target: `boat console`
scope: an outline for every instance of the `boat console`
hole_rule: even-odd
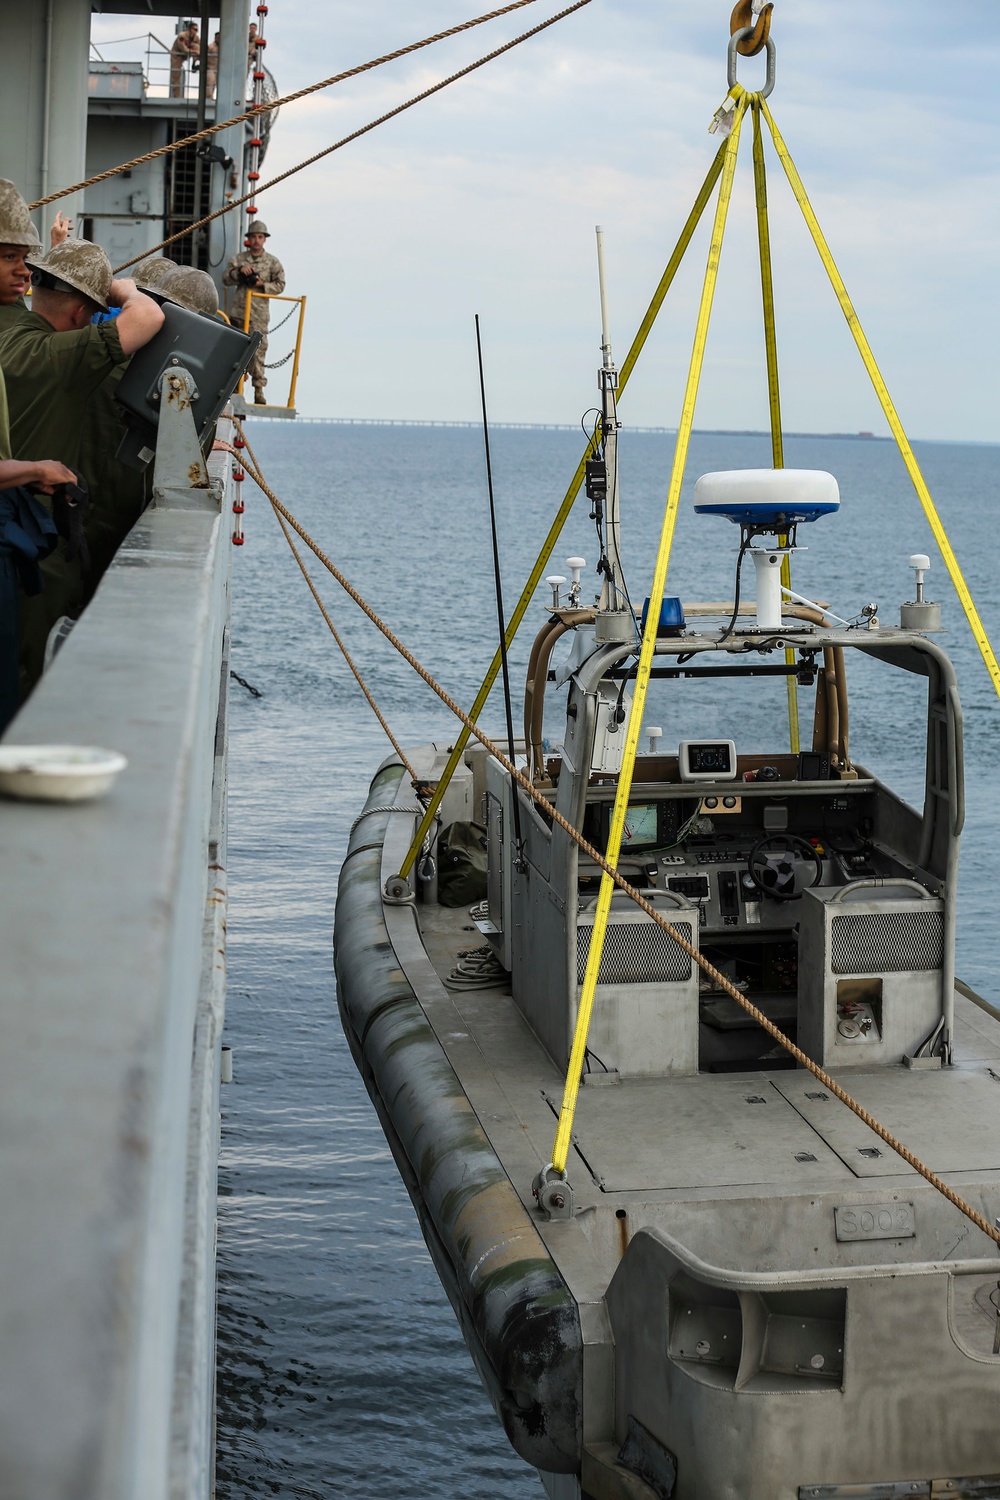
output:
[[[674,600],[655,649],[653,676],[700,678],[706,691],[754,675],[791,675],[816,689],[813,742],[802,753],[744,754],[738,737],[681,741],[675,753],[637,757],[618,865],[621,874],[767,1016],[822,1066],[938,1066],[949,1057],[952,1029],[955,880],[963,810],[960,710],[952,665],[928,636],[881,625],[869,616],[859,628],[828,624],[825,610],[764,599],[778,616],[762,620],[759,590],[757,620],[739,628]],[[592,1080],[792,1068],[795,1063],[732,997],[719,990],[659,924],[616,890],[603,949],[586,1057]],[[490,842],[489,931],[501,962],[511,971],[514,999],[558,1066],[568,1060],[602,876],[601,867],[520,793],[521,850],[514,849],[511,778],[492,760],[486,784]],[[559,755],[540,757],[540,705],[552,642],[536,645],[526,699],[526,743],[535,783],[599,853],[606,850],[619,776],[613,720],[633,671],[634,643],[603,643],[589,616],[553,617],[541,635],[565,625],[577,633],[568,670],[565,737]],[[920,812],[850,758],[846,660],[853,650],[928,680],[926,787]],[[742,503],[737,519],[747,541],[754,528]],[[764,563],[767,591],[777,577],[771,553]]]

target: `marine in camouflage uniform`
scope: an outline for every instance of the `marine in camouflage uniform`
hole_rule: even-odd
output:
[[[224,285],[246,289],[245,296],[250,299],[250,330],[262,332],[263,337],[251,363],[249,372],[253,383],[255,403],[266,404],[264,389],[267,383],[265,364],[268,342],[267,336],[270,314],[270,303],[265,297],[250,297],[251,290],[279,296],[285,289],[285,273],[280,261],[265,249],[264,242],[271,235],[265,223],[254,223],[247,235],[248,247],[231,259],[223,276]],[[242,328],[245,318],[245,305],[241,298],[237,303],[235,325]]]
[[[96,245],[69,238],[43,256],[28,256],[36,287],[32,311],[7,307],[0,322],[0,365],[6,377],[13,457],[29,461],[54,456],[70,468],[82,470],[92,491],[105,478],[89,453],[86,465],[82,462],[96,418],[91,403],[106,379],[126,364],[132,352],[154,336],[164,320],[160,309],[129,280],[114,282],[108,256]],[[28,692],[41,674],[45,643],[51,626],[63,615],[77,616],[89,597],[86,578],[63,542],[43,563],[44,592],[22,601],[21,626],[22,696]],[[95,325],[88,320],[95,309],[106,311],[111,297],[122,308],[119,319]]]

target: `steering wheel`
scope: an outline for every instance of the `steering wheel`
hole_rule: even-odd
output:
[[[822,876],[822,859],[812,844],[800,836],[779,832],[762,837],[751,849],[747,862],[748,872],[758,888],[764,894],[778,900],[792,900],[800,898],[804,890],[817,884]],[[811,865],[813,877],[810,881],[805,878]]]

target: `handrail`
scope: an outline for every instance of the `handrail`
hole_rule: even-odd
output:
[[[243,289],[245,293],[245,303],[243,315],[243,331],[249,333],[252,304],[253,299],[284,301],[299,305],[299,313],[294,350],[292,351],[293,361],[289,392],[286,409],[293,410],[298,374],[307,295],[294,296],[286,293],[271,294],[248,287]],[[239,383],[238,392],[241,396],[247,376],[245,372]],[[282,324],[288,321],[290,314],[282,318]],[[284,363],[289,356],[285,356],[279,363]]]
[[[638,887],[641,895],[653,904],[662,899],[668,899],[673,901],[677,908],[686,911],[696,911],[696,905],[679,892],[661,889],[657,887]],[[578,907],[580,912],[589,912],[596,908],[599,897],[589,898]],[[616,891],[615,896],[619,896],[632,905],[632,898],[624,893]]]
[[[743,1270],[707,1261],[664,1229],[648,1225],[637,1230],[630,1244],[645,1235],[663,1247],[688,1274],[700,1281],[736,1292],[744,1290],[776,1291],[814,1286],[830,1286],[830,1271],[825,1267],[800,1266],[791,1272],[759,1269]],[[974,1273],[992,1273],[997,1269],[995,1256],[970,1256],[966,1259],[876,1262],[839,1266],[837,1272],[838,1281],[863,1281],[925,1276],[929,1273],[956,1275]]]
[[[947,748],[949,780],[949,795],[953,810],[952,835],[957,838],[963,829],[965,816],[964,763],[964,746],[963,717],[957,688],[953,683],[948,689],[948,711],[946,719]]]
[[[905,877],[886,876],[884,877],[864,877],[849,882],[836,890],[830,899],[830,904],[842,902],[847,895],[864,888],[881,888],[889,886],[906,887],[915,891],[923,898],[932,898],[932,892],[915,880]]]

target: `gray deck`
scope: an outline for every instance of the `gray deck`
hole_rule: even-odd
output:
[[[873,1176],[914,1176],[913,1170],[806,1072],[783,1072],[677,1078],[666,1089],[661,1081],[641,1079],[581,1089],[575,1128],[580,1152],[606,1192],[643,1192],[730,1185],[797,1184],[804,1189]],[[843,1070],[837,1080],[934,1170],[944,1174],[1000,1170],[1000,1067],[990,1070],[1000,1055],[1000,1025],[960,993],[956,993],[956,1069],[913,1073],[907,1069]],[[444,982],[460,950],[477,942],[466,911],[421,906],[419,918],[425,949],[445,993],[423,990],[420,997],[445,1050],[475,1104],[485,1088],[498,1089],[514,1112],[527,1111],[523,1122],[541,1164],[547,1159],[563,1080],[519,1013],[507,986],[468,992],[449,990]],[[485,1108],[484,1125],[491,1136],[498,1122]],[[815,1153],[814,1163],[795,1160],[803,1153]],[[861,1151],[879,1150],[880,1157],[862,1156]]]

